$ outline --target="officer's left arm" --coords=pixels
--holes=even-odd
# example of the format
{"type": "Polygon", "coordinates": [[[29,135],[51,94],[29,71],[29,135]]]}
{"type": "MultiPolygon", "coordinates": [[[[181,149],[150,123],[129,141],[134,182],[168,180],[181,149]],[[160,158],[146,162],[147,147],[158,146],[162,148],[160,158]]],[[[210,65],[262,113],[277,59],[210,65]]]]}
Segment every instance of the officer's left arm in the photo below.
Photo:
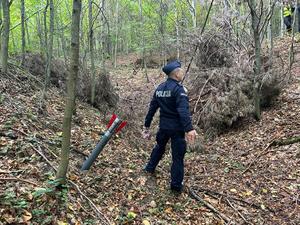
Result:
{"type": "Polygon", "coordinates": [[[185,132],[189,132],[189,131],[193,130],[193,128],[190,114],[189,107],[189,100],[186,92],[183,87],[184,86],[180,86],[175,96],[176,96],[176,107],[177,111],[179,114],[181,123],[182,123],[185,132]]]}
{"type": "Polygon", "coordinates": [[[151,100],[148,112],[146,116],[144,126],[147,128],[149,128],[151,124],[153,118],[156,112],[159,107],[159,105],[156,98],[155,93],[154,94],[152,100],[151,100]]]}

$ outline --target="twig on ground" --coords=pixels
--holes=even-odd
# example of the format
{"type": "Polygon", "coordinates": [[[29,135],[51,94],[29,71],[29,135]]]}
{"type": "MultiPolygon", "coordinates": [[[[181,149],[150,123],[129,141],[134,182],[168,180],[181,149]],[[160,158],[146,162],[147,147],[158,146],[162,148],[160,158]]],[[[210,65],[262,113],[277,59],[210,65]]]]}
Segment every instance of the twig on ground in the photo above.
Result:
{"type": "Polygon", "coordinates": [[[197,200],[210,210],[226,222],[226,223],[235,224],[232,220],[225,215],[219,211],[214,207],[210,204],[204,200],[198,195],[195,192],[192,188],[189,188],[189,192],[191,196],[197,200]]]}
{"type": "Polygon", "coordinates": [[[276,186],[280,189],[285,192],[289,195],[291,195],[293,194],[284,188],[278,185],[275,181],[270,178],[267,177],[263,175],[264,178],[276,186]]]}
{"type": "MultiPolygon", "coordinates": [[[[78,185],[73,182],[70,180],[67,181],[72,184],[76,188],[80,195],[84,197],[89,203],[94,210],[95,210],[97,214],[99,219],[104,223],[102,224],[108,225],[110,224],[108,219],[103,215],[97,207],[92,201],[92,200],[87,197],[81,190],[78,185]]],[[[37,149],[32,145],[31,145],[33,149],[39,153],[42,157],[53,169],[56,173],[57,170],[47,158],[40,150],[41,150],[39,146],[39,150],[37,149]]]]}
{"type": "Polygon", "coordinates": [[[3,174],[17,173],[20,173],[26,171],[24,170],[18,170],[12,171],[0,170],[0,173],[3,174]]]}
{"type": "Polygon", "coordinates": [[[75,148],[72,148],[73,151],[80,154],[85,157],[87,157],[90,156],[85,153],[75,148]]]}
{"type": "Polygon", "coordinates": [[[68,180],[68,182],[72,184],[77,190],[89,203],[95,210],[98,215],[98,216],[103,223],[103,224],[108,225],[110,224],[109,221],[100,211],[90,198],[87,197],[81,190],[78,185],[73,182],[74,181],[68,180]]]}
{"type": "Polygon", "coordinates": [[[32,144],[29,145],[45,160],[55,171],[56,173],[57,170],[47,158],[42,152],[40,146],[37,147],[40,149],[35,148],[32,144]]]}
{"type": "Polygon", "coordinates": [[[253,224],[249,222],[245,219],[245,218],[239,211],[239,210],[235,208],[231,202],[227,199],[226,200],[227,202],[230,207],[243,219],[246,224],[253,224]]]}
{"type": "Polygon", "coordinates": [[[299,195],[300,194],[298,194],[295,200],[295,207],[293,211],[289,214],[289,218],[290,217],[296,213],[294,212],[296,212],[298,207],[300,206],[298,206],[299,202],[298,204],[299,195]]]}
{"type": "Polygon", "coordinates": [[[260,157],[264,155],[269,148],[270,147],[271,147],[274,140],[273,138],[271,141],[272,142],[269,142],[267,146],[254,158],[248,166],[242,173],[243,174],[247,172],[255,162],[257,162],[260,157]]]}
{"type": "Polygon", "coordinates": [[[233,197],[226,194],[220,193],[216,191],[212,190],[210,190],[202,188],[196,187],[195,189],[201,192],[203,192],[211,196],[212,197],[217,199],[216,195],[217,196],[221,196],[231,200],[240,202],[244,204],[254,208],[257,209],[261,209],[260,205],[259,205],[255,203],[249,202],[245,200],[233,197]]]}
{"type": "Polygon", "coordinates": [[[20,181],[31,184],[32,185],[37,186],[39,185],[31,181],[16,177],[1,177],[0,180],[1,182],[1,180],[6,181],[20,181]]]}

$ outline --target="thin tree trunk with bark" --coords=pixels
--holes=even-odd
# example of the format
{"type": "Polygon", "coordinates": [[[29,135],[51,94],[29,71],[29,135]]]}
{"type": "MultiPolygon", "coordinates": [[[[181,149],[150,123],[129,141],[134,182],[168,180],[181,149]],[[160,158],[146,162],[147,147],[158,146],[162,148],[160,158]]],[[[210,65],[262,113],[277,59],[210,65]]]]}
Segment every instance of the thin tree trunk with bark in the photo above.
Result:
{"type": "Polygon", "coordinates": [[[94,53],[94,42],[93,25],[92,4],[92,0],[89,0],[88,5],[89,3],[89,44],[90,50],[91,68],[91,104],[94,105],[95,99],[95,70],[94,53]]]}
{"type": "Polygon", "coordinates": [[[139,0],[139,9],[141,24],[140,29],[141,27],[141,32],[142,38],[141,42],[142,48],[142,57],[143,69],[144,67],[147,83],[151,82],[150,81],[147,73],[147,67],[145,53],[145,41],[143,29],[144,27],[143,10],[142,6],[142,2],[143,1],[139,0]]]}
{"type": "Polygon", "coordinates": [[[21,0],[21,28],[22,44],[22,65],[24,64],[25,58],[25,44],[26,46],[25,37],[25,3],[24,1],[26,0],[21,0]]]}
{"type": "Polygon", "coordinates": [[[2,0],[3,16],[3,30],[2,34],[1,53],[1,62],[2,70],[5,74],[7,72],[8,62],[8,51],[9,41],[10,23],[9,2],[8,0],[7,0],[2,0]]]}
{"type": "Polygon", "coordinates": [[[44,51],[45,46],[44,44],[43,35],[43,31],[40,20],[40,14],[39,12],[36,18],[37,31],[37,35],[39,39],[40,47],[40,52],[43,53],[44,51]]]}
{"type": "Polygon", "coordinates": [[[73,0],[72,28],[71,29],[71,54],[70,71],[67,84],[67,92],[66,103],[63,122],[63,131],[62,148],[60,158],[60,162],[57,173],[56,178],[59,179],[61,184],[64,184],[66,181],[66,176],[68,168],[69,162],[70,145],[71,131],[71,127],[72,115],[75,107],[76,85],[77,78],[79,69],[79,50],[80,44],[79,40],[80,24],[81,0],[73,0]]]}
{"type": "Polygon", "coordinates": [[[281,19],[281,23],[280,36],[282,37],[284,35],[285,27],[284,23],[283,10],[283,4],[282,2],[280,9],[281,7],[280,11],[281,19]]]}
{"type": "Polygon", "coordinates": [[[164,25],[164,11],[163,2],[164,1],[160,0],[160,15],[159,13],[160,19],[160,24],[159,29],[161,37],[160,38],[160,57],[162,61],[162,63],[160,64],[164,65],[166,61],[165,52],[165,42],[164,25]]]}
{"type": "Polygon", "coordinates": [[[48,48],[47,61],[46,79],[45,87],[47,91],[50,81],[51,71],[51,67],[53,52],[54,27],[54,5],[53,0],[50,0],[50,6],[49,4],[50,10],[50,27],[48,48]]]}
{"type": "Polygon", "coordinates": [[[259,78],[261,71],[261,46],[259,28],[259,18],[256,11],[256,5],[255,0],[248,0],[248,5],[250,9],[251,15],[251,24],[253,32],[253,35],[255,47],[255,55],[254,76],[254,104],[255,109],[254,114],[255,119],[260,120],[261,118],[260,97],[260,85],[259,78]]]}
{"type": "Polygon", "coordinates": [[[25,19],[25,27],[26,35],[25,35],[27,39],[27,48],[29,48],[31,44],[30,39],[30,34],[29,36],[30,33],[29,32],[28,23],[25,19]]]}
{"type": "Polygon", "coordinates": [[[197,26],[197,19],[196,14],[197,16],[196,9],[196,0],[192,0],[192,12],[193,24],[193,28],[196,28],[197,26]]]}
{"type": "MultiPolygon", "coordinates": [[[[2,2],[1,1],[3,0],[0,0],[0,22],[1,20],[0,26],[3,26],[3,21],[2,18],[3,20],[2,15],[2,2]]],[[[0,63],[1,61],[1,52],[2,38],[2,32],[0,32],[0,63]]]]}
{"type": "Polygon", "coordinates": [[[119,19],[118,21],[119,14],[118,16],[119,12],[118,13],[119,9],[119,1],[117,0],[116,3],[116,30],[115,39],[114,54],[114,68],[118,67],[117,66],[117,59],[118,43],[118,25],[119,19]]]}
{"type": "Polygon", "coordinates": [[[43,53],[44,53],[45,58],[48,58],[47,55],[49,51],[48,50],[48,34],[47,19],[47,13],[49,5],[49,0],[47,0],[47,2],[45,8],[43,12],[43,16],[44,30],[44,46],[45,48],[43,53]]]}
{"type": "Polygon", "coordinates": [[[40,104],[41,109],[43,108],[44,104],[44,102],[47,90],[50,83],[51,75],[51,67],[53,52],[53,47],[54,19],[54,5],[53,0],[50,0],[50,2],[47,1],[47,5],[45,9],[44,16],[45,16],[44,20],[45,30],[45,42],[47,46],[47,50],[46,54],[47,58],[46,65],[46,77],[45,79],[43,91],[41,99],[41,106],[40,104]],[[48,4],[49,2],[50,14],[50,20],[49,39],[49,43],[48,40],[48,36],[46,31],[47,29],[47,24],[46,20],[48,4]]]}
{"type": "MultiPolygon", "coordinates": [[[[270,19],[269,21],[268,32],[268,37],[270,45],[269,53],[270,57],[270,65],[272,68],[273,58],[273,54],[274,44],[273,40],[272,25],[273,25],[272,22],[274,20],[270,19]]],[[[269,13],[271,13],[271,10],[275,10],[272,7],[272,0],[269,0],[269,13]]]]}
{"type": "Polygon", "coordinates": [[[176,3],[175,11],[176,23],[176,44],[177,55],[176,57],[178,61],[180,58],[180,42],[179,27],[179,21],[178,8],[177,1],[176,3]]]}
{"type": "Polygon", "coordinates": [[[295,29],[297,10],[296,8],[293,15],[292,24],[292,32],[291,39],[292,37],[291,44],[289,51],[289,74],[288,79],[289,81],[292,75],[291,70],[292,70],[292,66],[294,62],[294,53],[295,55],[294,50],[295,34],[295,29]]]}
{"type": "MultiPolygon", "coordinates": [[[[65,65],[66,63],[67,65],[67,60],[66,47],[67,49],[66,45],[66,41],[65,38],[64,29],[61,29],[61,33],[60,31],[59,34],[61,40],[62,50],[64,58],[65,65]]],[[[56,17],[60,19],[60,23],[59,22],[57,18],[56,21],[57,27],[59,27],[59,24],[62,24],[63,26],[63,21],[61,17],[61,14],[57,12],[58,17],[56,17]]]]}

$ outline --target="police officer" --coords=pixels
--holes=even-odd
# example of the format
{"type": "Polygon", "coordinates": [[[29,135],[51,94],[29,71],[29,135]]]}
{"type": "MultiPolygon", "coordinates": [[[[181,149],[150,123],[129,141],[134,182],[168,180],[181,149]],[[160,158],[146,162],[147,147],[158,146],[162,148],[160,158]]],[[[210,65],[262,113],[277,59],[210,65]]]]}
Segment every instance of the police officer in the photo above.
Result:
{"type": "Polygon", "coordinates": [[[159,85],[154,94],[147,114],[145,120],[144,129],[143,133],[145,137],[149,136],[149,128],[154,115],[159,107],[160,109],[160,119],[159,130],[156,136],[156,141],[157,143],[152,152],[148,163],[145,167],[144,170],[149,173],[154,173],[156,167],[164,154],[167,142],[171,139],[172,158],[171,175],[171,190],[177,193],[181,193],[183,188],[184,166],[184,157],[186,150],[186,146],[185,133],[188,142],[193,144],[197,134],[193,127],[189,110],[189,103],[187,94],[183,86],[179,83],[183,78],[184,72],[179,61],[173,61],[166,65],[162,70],[168,77],[166,81],[159,85]]]}

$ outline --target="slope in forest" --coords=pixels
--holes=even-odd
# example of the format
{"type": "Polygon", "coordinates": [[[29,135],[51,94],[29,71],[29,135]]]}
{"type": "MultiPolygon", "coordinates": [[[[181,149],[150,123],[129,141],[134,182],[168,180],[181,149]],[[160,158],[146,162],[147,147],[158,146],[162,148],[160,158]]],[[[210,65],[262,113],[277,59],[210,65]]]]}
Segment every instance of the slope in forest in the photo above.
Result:
{"type": "MultiPolygon", "coordinates": [[[[300,224],[299,191],[300,172],[299,143],[280,146],[272,145],[273,141],[299,136],[300,90],[300,55],[297,53],[295,66],[292,71],[293,81],[279,97],[274,107],[264,111],[260,123],[250,119],[241,123],[240,127],[235,128],[211,141],[206,141],[206,149],[199,151],[188,151],[186,155],[185,192],[177,198],[169,192],[169,173],[171,158],[168,152],[160,164],[156,176],[147,176],[141,172],[141,167],[146,163],[155,140],[148,141],[142,140],[139,133],[153,88],[165,77],[156,69],[148,69],[150,83],[145,83],[146,79],[142,71],[132,76],[132,67],[120,68],[112,72],[115,86],[117,86],[121,101],[118,111],[131,122],[126,130],[115,138],[105,149],[89,173],[84,178],[78,171],[84,159],[96,144],[112,112],[102,113],[79,101],[73,122],[70,163],[67,190],[55,191],[55,173],[53,168],[57,168],[61,141],[61,128],[64,105],[64,98],[60,90],[52,87],[49,91],[45,111],[42,115],[38,111],[41,88],[33,77],[29,76],[22,70],[14,66],[10,67],[9,74],[1,74],[0,83],[0,200],[1,224],[10,224],[143,224],[224,224],[221,214],[238,224],[300,224]],[[215,208],[220,213],[214,213],[189,195],[191,190],[215,208]]],[[[156,120],[152,129],[154,135],[156,120]]]]}

